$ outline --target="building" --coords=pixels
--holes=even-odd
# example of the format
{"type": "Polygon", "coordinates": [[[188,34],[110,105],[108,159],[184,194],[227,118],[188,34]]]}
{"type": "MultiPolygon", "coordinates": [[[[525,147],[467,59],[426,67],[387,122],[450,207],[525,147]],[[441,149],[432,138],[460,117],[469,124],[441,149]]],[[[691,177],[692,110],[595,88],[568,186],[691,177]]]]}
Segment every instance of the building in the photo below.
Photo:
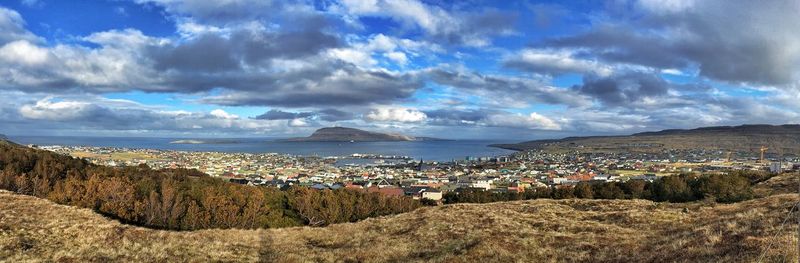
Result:
{"type": "Polygon", "coordinates": [[[421,196],[423,200],[424,199],[428,199],[436,201],[442,200],[443,196],[443,194],[441,191],[431,190],[425,190],[427,191],[423,191],[421,196]]]}
{"type": "Polygon", "coordinates": [[[771,164],[770,162],[769,171],[772,173],[781,173],[783,169],[782,170],[781,163],[782,162],[772,162],[771,164]]]}

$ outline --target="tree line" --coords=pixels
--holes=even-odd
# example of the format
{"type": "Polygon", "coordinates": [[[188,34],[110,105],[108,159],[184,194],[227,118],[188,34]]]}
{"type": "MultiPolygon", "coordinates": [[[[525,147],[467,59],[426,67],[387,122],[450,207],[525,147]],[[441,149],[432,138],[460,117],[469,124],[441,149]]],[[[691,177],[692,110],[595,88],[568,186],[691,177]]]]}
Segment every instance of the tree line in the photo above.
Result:
{"type": "Polygon", "coordinates": [[[735,171],[727,174],[710,174],[706,175],[690,174],[683,174],[663,177],[653,182],[641,180],[630,180],[623,182],[580,182],[573,186],[543,187],[529,189],[522,193],[512,192],[495,192],[472,189],[446,193],[444,197],[445,203],[481,203],[518,200],[526,200],[542,198],[559,199],[575,198],[592,199],[646,199],[659,202],[687,202],[708,199],[723,203],[729,203],[747,200],[753,198],[753,193],[751,185],[769,178],[768,173],[743,171],[735,171]]]}
{"type": "Polygon", "coordinates": [[[176,230],[189,230],[215,228],[272,228],[307,225],[320,226],[337,223],[352,222],[372,217],[412,211],[420,206],[420,202],[406,197],[390,197],[375,193],[344,189],[319,191],[303,187],[294,187],[286,191],[272,188],[248,186],[230,183],[209,176],[196,170],[178,169],[153,170],[145,165],[117,168],[94,165],[85,160],[43,151],[0,142],[0,188],[19,193],[48,199],[57,203],[92,209],[100,213],[127,223],[154,228],[176,230]]]}

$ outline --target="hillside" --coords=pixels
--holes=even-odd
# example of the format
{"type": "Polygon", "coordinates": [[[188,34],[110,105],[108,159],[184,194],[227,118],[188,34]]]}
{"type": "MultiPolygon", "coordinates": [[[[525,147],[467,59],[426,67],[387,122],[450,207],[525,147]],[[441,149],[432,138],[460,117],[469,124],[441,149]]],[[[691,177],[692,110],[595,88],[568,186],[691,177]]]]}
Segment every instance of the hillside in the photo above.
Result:
{"type": "Polygon", "coordinates": [[[0,259],[11,261],[94,261],[275,261],[279,262],[334,261],[399,262],[413,261],[456,262],[631,262],[754,262],[773,241],[764,262],[791,260],[796,256],[796,224],[788,224],[779,232],[780,227],[797,195],[783,194],[727,205],[700,202],[680,204],[658,203],[641,200],[540,200],[482,204],[462,204],[423,208],[409,213],[329,226],[324,228],[301,227],[269,230],[207,230],[180,232],[153,230],[125,225],[103,217],[89,210],[53,204],[47,200],[0,191],[0,259]]]}
{"type": "Polygon", "coordinates": [[[580,150],[584,152],[659,152],[664,149],[700,149],[725,150],[739,152],[757,152],[760,147],[765,146],[769,148],[769,153],[788,154],[795,154],[800,152],[800,125],[744,125],[736,126],[709,127],[687,130],[666,130],[655,132],[647,132],[634,134],[627,136],[610,136],[570,137],[559,139],[529,141],[515,144],[500,144],[491,146],[515,150],[541,149],[551,151],[580,150]]]}
{"type": "Polygon", "coordinates": [[[287,139],[285,141],[308,142],[348,142],[352,141],[357,142],[392,141],[407,141],[430,140],[436,140],[435,138],[423,137],[418,137],[396,134],[389,134],[366,131],[352,128],[340,127],[329,127],[316,130],[313,134],[308,137],[293,138],[287,139]]]}

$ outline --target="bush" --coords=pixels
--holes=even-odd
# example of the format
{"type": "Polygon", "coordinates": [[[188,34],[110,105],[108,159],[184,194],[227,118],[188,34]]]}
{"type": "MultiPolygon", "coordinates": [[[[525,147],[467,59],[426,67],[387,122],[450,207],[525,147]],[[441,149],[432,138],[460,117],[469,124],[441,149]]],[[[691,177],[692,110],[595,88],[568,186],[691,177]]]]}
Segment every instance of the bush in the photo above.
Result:
{"type": "Polygon", "coordinates": [[[698,175],[686,174],[662,177],[652,183],[641,180],[631,180],[624,182],[607,182],[591,184],[584,182],[580,182],[574,186],[543,187],[534,189],[528,189],[524,194],[508,193],[494,193],[487,191],[468,189],[445,194],[445,203],[480,203],[526,199],[548,198],[557,199],[579,198],[610,199],[647,199],[660,202],[686,202],[709,198],[722,203],[736,202],[750,199],[754,196],[751,187],[751,179],[740,174],[734,173],[727,175],[714,174],[710,175],[698,175]]]}
{"type": "Polygon", "coordinates": [[[705,197],[714,198],[716,202],[729,203],[751,199],[753,197],[753,193],[750,187],[750,183],[749,179],[735,174],[729,175],[720,175],[717,174],[704,177],[699,180],[698,192],[705,197]]]}

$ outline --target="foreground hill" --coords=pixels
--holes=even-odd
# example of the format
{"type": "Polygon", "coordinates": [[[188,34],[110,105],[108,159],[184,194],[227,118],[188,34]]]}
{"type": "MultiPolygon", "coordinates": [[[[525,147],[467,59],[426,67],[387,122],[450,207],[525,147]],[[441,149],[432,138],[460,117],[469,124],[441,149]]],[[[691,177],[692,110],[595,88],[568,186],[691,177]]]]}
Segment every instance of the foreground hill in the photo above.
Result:
{"type": "Polygon", "coordinates": [[[329,127],[316,130],[311,136],[307,137],[293,138],[287,139],[284,141],[313,142],[348,142],[352,141],[357,142],[392,141],[409,141],[432,140],[438,140],[434,138],[424,137],[415,137],[406,135],[381,133],[366,131],[352,128],[340,127],[329,127]]]}
{"type": "Polygon", "coordinates": [[[727,205],[708,203],[669,204],[640,200],[539,200],[484,204],[462,204],[422,208],[409,213],[319,228],[305,227],[265,230],[207,230],[180,232],[154,230],[126,225],[103,217],[89,210],[55,204],[43,199],[0,191],[0,258],[11,262],[30,261],[104,262],[113,261],[193,261],[275,261],[279,262],[336,261],[401,262],[411,261],[466,262],[576,262],[755,262],[769,246],[764,260],[768,262],[791,260],[795,257],[796,224],[781,225],[797,196],[783,194],[727,205]]]}
{"type": "Polygon", "coordinates": [[[575,150],[579,149],[584,152],[659,152],[664,149],[719,149],[740,152],[747,152],[756,153],[761,146],[769,147],[769,153],[790,154],[800,152],[800,125],[743,125],[741,126],[733,126],[709,127],[686,130],[666,130],[655,132],[647,132],[634,134],[627,136],[568,137],[562,139],[529,141],[515,144],[500,144],[491,146],[515,150],[541,149],[553,151],[575,150]]]}

